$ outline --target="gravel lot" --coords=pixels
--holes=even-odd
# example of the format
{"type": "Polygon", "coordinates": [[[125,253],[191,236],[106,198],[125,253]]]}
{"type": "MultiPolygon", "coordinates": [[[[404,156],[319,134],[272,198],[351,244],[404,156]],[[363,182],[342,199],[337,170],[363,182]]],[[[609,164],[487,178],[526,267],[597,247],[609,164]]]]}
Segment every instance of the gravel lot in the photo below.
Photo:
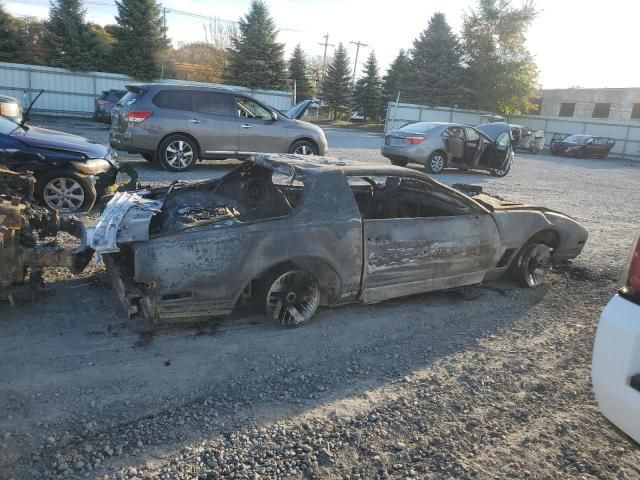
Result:
{"type": "MultiPolygon", "coordinates": [[[[437,178],[446,183],[473,183],[505,198],[541,204],[566,212],[583,222],[592,234],[583,254],[572,265],[556,269],[543,289],[524,290],[502,281],[459,291],[415,296],[371,306],[356,305],[321,311],[307,327],[284,331],[251,311],[239,310],[232,317],[197,326],[149,331],[119,316],[101,265],[93,265],[79,278],[54,268],[48,272],[48,294],[32,304],[0,305],[0,479],[110,479],[323,478],[334,479],[413,478],[640,478],[640,448],[598,415],[589,380],[592,343],[599,312],[615,291],[618,275],[638,228],[638,192],[640,164],[618,160],[579,160],[518,154],[511,174],[500,180],[483,173],[446,172],[437,178]]],[[[332,155],[361,160],[381,160],[378,135],[345,130],[326,129],[332,155]]],[[[38,119],[36,123],[106,141],[107,127],[84,121],[38,119]]],[[[143,183],[170,182],[175,174],[156,170],[137,156],[120,155],[121,160],[134,162],[143,183]]],[[[206,162],[182,177],[192,180],[220,175],[234,164],[206,162]]]]}

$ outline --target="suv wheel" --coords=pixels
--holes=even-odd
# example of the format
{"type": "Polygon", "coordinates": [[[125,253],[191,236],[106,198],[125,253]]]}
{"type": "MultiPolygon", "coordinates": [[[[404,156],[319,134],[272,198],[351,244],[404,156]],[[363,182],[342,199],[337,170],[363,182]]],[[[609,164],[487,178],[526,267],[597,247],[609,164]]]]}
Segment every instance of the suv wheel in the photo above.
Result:
{"type": "Polygon", "coordinates": [[[160,145],[158,151],[158,157],[163,167],[167,170],[175,172],[187,171],[193,167],[198,159],[198,147],[192,139],[183,135],[171,135],[164,140],[160,145]]]}
{"type": "Polygon", "coordinates": [[[318,155],[318,150],[317,146],[313,143],[305,140],[301,140],[293,143],[290,148],[288,153],[292,154],[301,155],[318,155]]]}

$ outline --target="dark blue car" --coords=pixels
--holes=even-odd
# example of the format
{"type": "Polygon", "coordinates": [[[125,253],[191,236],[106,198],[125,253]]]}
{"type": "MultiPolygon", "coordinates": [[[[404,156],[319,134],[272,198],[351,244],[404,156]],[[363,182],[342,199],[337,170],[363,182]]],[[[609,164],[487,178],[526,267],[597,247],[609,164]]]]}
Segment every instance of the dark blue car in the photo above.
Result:
{"type": "Polygon", "coordinates": [[[116,159],[116,155],[110,148],[82,137],[42,128],[18,124],[0,115],[0,163],[13,171],[32,171],[36,179],[35,195],[47,208],[65,213],[90,210],[98,197],[115,184],[119,166],[116,159]]]}

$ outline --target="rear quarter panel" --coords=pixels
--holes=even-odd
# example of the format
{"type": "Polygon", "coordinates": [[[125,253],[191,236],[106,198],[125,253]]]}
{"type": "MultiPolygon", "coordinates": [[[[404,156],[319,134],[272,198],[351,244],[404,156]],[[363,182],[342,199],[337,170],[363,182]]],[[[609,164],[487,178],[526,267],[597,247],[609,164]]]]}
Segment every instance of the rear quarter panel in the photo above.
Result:
{"type": "Polygon", "coordinates": [[[307,189],[301,205],[291,216],[228,226],[199,227],[140,243],[135,246],[135,281],[144,283],[155,282],[158,296],[192,292],[193,296],[188,302],[215,305],[215,310],[222,313],[231,311],[239,295],[249,282],[273,266],[295,258],[311,258],[323,261],[334,269],[340,281],[337,295],[338,303],[356,296],[360,287],[362,255],[362,225],[355,201],[344,176],[338,172],[329,172],[316,176],[307,189]]]}

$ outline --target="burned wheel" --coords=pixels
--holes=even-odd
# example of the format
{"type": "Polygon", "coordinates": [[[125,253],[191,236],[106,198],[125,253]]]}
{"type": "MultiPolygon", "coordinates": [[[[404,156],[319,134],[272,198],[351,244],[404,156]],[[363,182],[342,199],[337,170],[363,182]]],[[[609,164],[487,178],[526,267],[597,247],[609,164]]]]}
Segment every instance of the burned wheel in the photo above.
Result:
{"type": "Polygon", "coordinates": [[[317,279],[309,272],[299,269],[284,269],[277,271],[273,274],[268,276],[263,283],[260,301],[268,318],[287,328],[298,327],[308,322],[317,310],[320,302],[320,289],[317,279]]]}
{"type": "Polygon", "coordinates": [[[536,287],[544,283],[547,274],[551,267],[551,258],[552,250],[546,244],[538,243],[533,243],[525,246],[516,259],[512,267],[512,274],[516,282],[522,286],[531,288],[536,287]]]}

